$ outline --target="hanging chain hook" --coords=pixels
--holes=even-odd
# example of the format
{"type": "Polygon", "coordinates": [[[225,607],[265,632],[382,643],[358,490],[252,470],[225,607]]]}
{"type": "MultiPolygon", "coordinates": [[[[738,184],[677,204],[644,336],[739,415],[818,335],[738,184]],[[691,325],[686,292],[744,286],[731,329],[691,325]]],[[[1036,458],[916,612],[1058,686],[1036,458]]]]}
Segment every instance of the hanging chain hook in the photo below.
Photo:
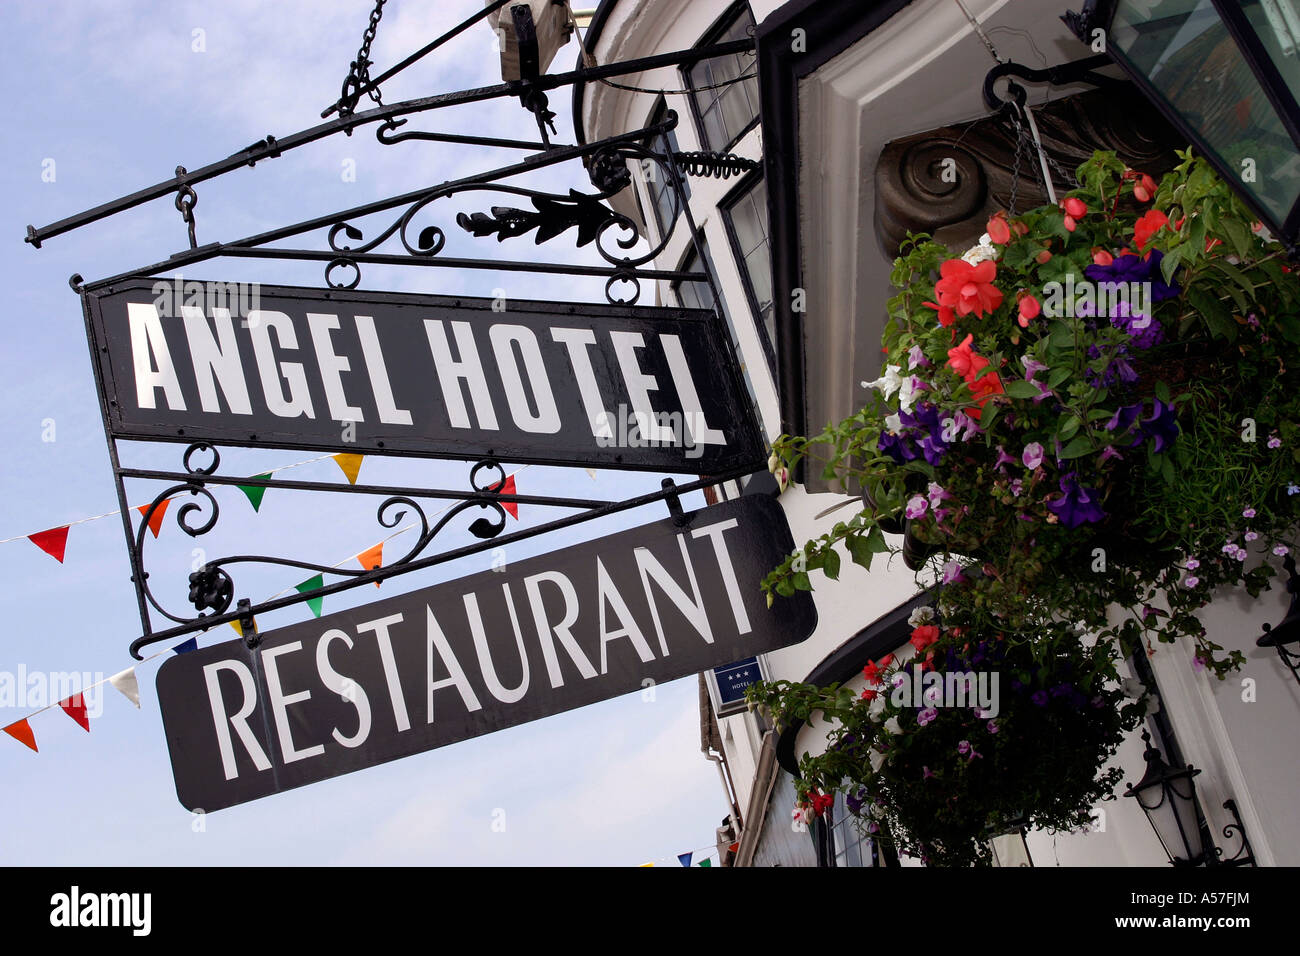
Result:
{"type": "MultiPolygon", "coordinates": [[[[178,188],[175,200],[175,205],[188,229],[188,237],[191,249],[197,248],[196,231],[194,208],[197,204],[197,195],[195,191],[188,183],[182,182],[178,188]]],[[[187,175],[187,170],[182,166],[178,166],[175,171],[178,178],[187,175]]]]}
{"type": "MultiPolygon", "coordinates": [[[[382,18],[383,10],[386,0],[376,0],[376,4],[370,15],[356,59],[351,64],[342,86],[339,111],[342,118],[352,115],[359,100],[359,90],[370,84],[369,67],[372,63],[370,56],[371,45],[376,35],[378,25],[382,18]]],[[[382,94],[377,86],[367,92],[377,106],[382,107],[382,94]]],[[[350,128],[344,131],[349,137],[352,132],[350,128]]]]}

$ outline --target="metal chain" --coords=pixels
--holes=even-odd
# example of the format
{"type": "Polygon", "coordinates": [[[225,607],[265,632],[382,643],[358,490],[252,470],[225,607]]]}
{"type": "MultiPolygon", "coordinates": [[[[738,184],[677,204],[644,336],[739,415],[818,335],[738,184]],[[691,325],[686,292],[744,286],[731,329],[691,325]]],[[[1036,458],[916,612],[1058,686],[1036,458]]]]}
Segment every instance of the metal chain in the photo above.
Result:
{"type": "MultiPolygon", "coordinates": [[[[383,10],[386,0],[376,0],[376,5],[370,14],[367,27],[363,33],[363,39],[355,61],[351,65],[351,72],[356,77],[359,88],[369,84],[370,47],[376,35],[378,25],[383,16],[383,10]]],[[[380,90],[377,87],[368,91],[370,97],[379,107],[383,106],[380,90]]]]}
{"type": "Polygon", "coordinates": [[[1008,211],[1011,216],[1016,215],[1016,205],[1018,186],[1020,175],[1020,167],[1022,148],[1027,135],[1017,117],[1013,116],[1013,121],[1016,131],[1016,146],[1013,161],[1011,192],[1009,199],[1009,207],[1008,211]]]}
{"type": "MultiPolygon", "coordinates": [[[[197,195],[194,189],[187,183],[182,182],[178,188],[174,203],[177,210],[181,213],[182,219],[187,227],[188,237],[191,249],[197,248],[196,231],[194,208],[197,204],[197,195]]],[[[178,178],[187,175],[187,169],[183,166],[177,166],[175,173],[178,178]]]]}

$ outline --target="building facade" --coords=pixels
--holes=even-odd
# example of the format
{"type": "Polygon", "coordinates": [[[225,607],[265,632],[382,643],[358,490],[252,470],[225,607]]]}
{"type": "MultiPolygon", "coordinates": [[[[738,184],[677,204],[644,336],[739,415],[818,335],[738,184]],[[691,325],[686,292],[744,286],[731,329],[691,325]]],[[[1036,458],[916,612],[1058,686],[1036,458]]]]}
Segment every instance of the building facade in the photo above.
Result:
{"type": "MultiPolygon", "coordinates": [[[[1047,201],[1035,158],[984,101],[982,82],[997,58],[1041,69],[1090,55],[1062,22],[1063,0],[603,0],[585,32],[584,46],[599,64],[754,37],[756,50],[574,88],[574,117],[579,140],[590,141],[678,117],[665,145],[673,151],[733,154],[760,164],[741,176],[688,178],[686,209],[654,163],[634,170],[634,188],[615,197],[617,210],[643,224],[651,243],[664,242],[654,266],[691,272],[704,255],[759,419],[768,437],[809,433],[856,410],[863,382],[877,377],[891,262],[906,231],[927,231],[957,250],[973,244],[993,211],[1047,201]],[[956,163],[957,177],[942,175],[945,160],[956,163]]],[[[1186,646],[1163,646],[1147,661],[1130,662],[1134,677],[1158,689],[1159,708],[1145,723],[1166,756],[1198,767],[1197,792],[1208,830],[1230,856],[1237,842],[1219,837],[1235,821],[1223,804],[1233,800],[1259,865],[1300,865],[1300,744],[1289,730],[1300,716],[1300,688],[1272,650],[1254,645],[1264,624],[1282,620],[1288,596],[1276,587],[1258,600],[1225,593],[1202,616],[1212,639],[1247,656],[1244,669],[1222,682],[1196,669],[1186,646]]],[[[724,861],[736,865],[921,865],[864,834],[840,803],[810,827],[792,819],[798,758],[826,747],[826,727],[816,723],[778,729],[747,709],[736,709],[714,676],[702,696],[702,749],[722,770],[725,820],[718,834],[724,861]]],[[[907,645],[909,613],[925,600],[915,575],[898,560],[865,571],[845,559],[840,581],[816,580],[817,630],[806,642],[764,656],[756,665],[765,677],[863,688],[862,666],[907,645]]],[[[1084,83],[1035,87],[1030,103],[1045,151],[1058,168],[1071,169],[1098,148],[1115,149],[1131,166],[1157,174],[1172,167],[1178,137],[1139,97],[1102,96],[1084,83]]],[[[1070,833],[1024,832],[996,838],[993,851],[1000,865],[1167,865],[1169,858],[1136,800],[1117,799],[1100,806],[1092,829],[1070,833]]],[[[807,474],[779,496],[797,543],[815,537],[860,506],[859,498],[807,474]]],[[[655,296],[663,304],[712,307],[708,283],[660,283],[655,296]]],[[[1130,784],[1143,777],[1143,744],[1134,732],[1113,758],[1130,784]]],[[[723,497],[777,490],[760,476],[717,489],[723,497]]]]}

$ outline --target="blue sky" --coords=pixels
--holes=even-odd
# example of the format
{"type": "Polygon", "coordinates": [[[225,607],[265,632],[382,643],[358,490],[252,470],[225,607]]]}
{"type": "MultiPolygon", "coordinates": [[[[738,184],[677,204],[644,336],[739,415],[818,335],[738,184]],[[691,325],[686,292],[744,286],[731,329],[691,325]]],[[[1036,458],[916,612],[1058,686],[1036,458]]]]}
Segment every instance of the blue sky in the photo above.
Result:
{"type": "MultiPolygon", "coordinates": [[[[66,285],[74,271],[91,281],[159,260],[188,246],[184,226],[168,198],[54,239],[38,251],[21,242],[27,224],[43,225],[235,152],[270,133],[280,137],[318,123],[320,110],[335,99],[370,9],[365,2],[119,2],[108,7],[44,0],[4,3],[0,17],[13,43],[4,60],[11,113],[3,164],[0,274],[8,305],[0,369],[5,413],[0,419],[0,539],[33,532],[117,508],[77,296],[66,285]]],[[[675,865],[676,853],[706,846],[727,809],[715,769],[699,753],[696,678],[658,687],[652,701],[635,694],[195,819],[176,800],[153,685],[157,662],[140,666],[141,711],[108,687],[89,735],[56,708],[32,719],[40,754],[0,738],[0,859],[11,864],[266,864],[675,865]]],[[[126,648],[140,630],[119,518],[73,526],[62,566],[24,539],[0,545],[0,671],[112,674],[132,664],[126,648]]],[[[426,143],[381,146],[369,130],[333,138],[197,187],[198,242],[226,241],[517,160],[523,154],[426,143]]],[[[194,548],[288,555],[332,565],[390,533],[374,520],[379,499],[270,490],[258,515],[236,489],[226,489],[217,531],[196,542],[184,536],[170,514],[147,559],[160,589],[181,603],[194,548]]],[[[600,280],[368,266],[362,289],[601,301],[600,280]]],[[[387,103],[499,81],[491,32],[483,24],[384,87],[387,103]]],[[[481,6],[477,0],[429,4],[397,0],[388,4],[371,54],[383,69],[481,6]]],[[[447,227],[446,255],[598,261],[562,237],[538,249],[530,240],[475,240],[454,226],[454,213],[517,200],[478,193],[421,219],[447,227]]],[[[660,476],[532,467],[518,476],[519,492],[617,498],[657,488],[660,476]]],[[[408,127],[533,139],[533,118],[514,101],[503,100],[413,117],[408,127]]],[[[321,287],[320,264],[221,259],[192,268],[185,277],[321,287]]],[[[468,463],[371,459],[363,466],[363,482],[468,488],[468,463]]],[[[661,506],[519,543],[506,552],[511,561],[665,516],[661,506]]],[[[249,475],[316,456],[304,452],[232,449],[223,453],[222,474],[249,475]]],[[[262,600],[307,576],[290,568],[238,572],[239,594],[262,600]]],[[[485,569],[490,554],[387,581],[386,595],[485,569]]],[[[134,445],[123,452],[133,465],[179,469],[182,445],[134,445]]],[[[515,182],[556,191],[591,188],[575,164],[515,182]]],[[[567,90],[551,95],[562,142],[573,141],[567,90]]],[[[295,479],[334,481],[341,475],[328,459],[293,470],[295,479]]],[[[326,600],[326,612],[374,599],[365,587],[326,600]]],[[[302,605],[258,622],[265,631],[309,616],[302,605]]],[[[131,504],[148,502],[163,486],[138,481],[127,486],[131,504]]],[[[567,513],[524,506],[521,525],[567,513]]],[[[569,69],[577,54],[573,43],[556,57],[555,69],[569,69]]],[[[6,725],[33,707],[0,707],[6,725]]],[[[293,243],[323,249],[323,231],[293,243]]],[[[374,217],[368,235],[392,220],[374,217]]],[[[457,531],[448,548],[471,540],[457,531]]]]}

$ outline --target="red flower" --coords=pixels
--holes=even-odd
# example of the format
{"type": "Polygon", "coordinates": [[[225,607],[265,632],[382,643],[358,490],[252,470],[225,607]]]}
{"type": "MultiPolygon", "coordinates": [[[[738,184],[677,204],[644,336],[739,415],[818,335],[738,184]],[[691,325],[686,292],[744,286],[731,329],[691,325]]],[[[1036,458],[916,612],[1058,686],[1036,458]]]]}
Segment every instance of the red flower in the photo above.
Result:
{"type": "Polygon", "coordinates": [[[1040,264],[1045,264],[1052,259],[1052,254],[1048,249],[1044,249],[1035,256],[1035,261],[1040,264]]]}
{"type": "Polygon", "coordinates": [[[958,376],[968,381],[988,364],[987,360],[972,351],[971,344],[974,336],[969,333],[960,344],[948,351],[949,359],[948,364],[958,376]]]}
{"type": "Polygon", "coordinates": [[[1105,250],[1100,248],[1095,248],[1093,252],[1093,263],[1100,266],[1110,266],[1113,262],[1113,256],[1105,250]]]}
{"type": "Polygon", "coordinates": [[[1034,296],[1026,294],[1019,300],[1018,307],[1019,318],[1018,321],[1022,328],[1026,328],[1031,320],[1039,316],[1041,312],[1041,305],[1034,296]]]}
{"type": "Polygon", "coordinates": [[[950,259],[942,264],[940,270],[941,278],[934,288],[939,305],[952,308],[959,317],[974,313],[978,318],[994,310],[1002,303],[1003,295],[992,283],[996,275],[996,267],[994,261],[988,260],[973,266],[961,259],[950,259]]]}
{"type": "Polygon", "coordinates": [[[1168,215],[1154,209],[1149,211],[1136,221],[1134,236],[1135,244],[1139,250],[1143,250],[1154,234],[1169,223],[1168,215]]]}
{"type": "Polygon", "coordinates": [[[979,378],[969,382],[974,399],[977,403],[978,407],[967,412],[968,415],[978,421],[982,407],[992,395],[1004,393],[1004,388],[999,377],[996,372],[988,372],[979,378]]]}
{"type": "Polygon", "coordinates": [[[1076,230],[1077,224],[1076,219],[1068,214],[1064,216],[1064,225],[1067,231],[1072,232],[1076,230]]]}
{"type": "Polygon", "coordinates": [[[875,699],[878,695],[878,691],[871,689],[865,689],[860,696],[862,700],[870,701],[875,699]]]}
{"type": "Polygon", "coordinates": [[[812,793],[809,798],[810,805],[815,815],[819,817],[823,815],[825,811],[833,806],[835,798],[831,795],[827,795],[812,793]]]}
{"type": "Polygon", "coordinates": [[[1141,174],[1139,181],[1134,184],[1134,195],[1137,200],[1141,202],[1148,202],[1153,198],[1157,190],[1157,185],[1151,176],[1145,174],[1141,174]]]}
{"type": "Polygon", "coordinates": [[[1061,206],[1067,216],[1076,219],[1080,218],[1088,212],[1086,204],[1082,200],[1073,197],[1065,199],[1061,202],[1061,206]]]}
{"type": "Polygon", "coordinates": [[[986,231],[994,244],[1004,244],[1010,241],[1011,232],[1003,212],[998,212],[986,223],[986,231]]]}
{"type": "Polygon", "coordinates": [[[910,642],[919,655],[939,639],[939,629],[937,625],[931,624],[917,626],[912,632],[910,642]]]}
{"type": "Polygon", "coordinates": [[[926,302],[922,305],[935,309],[938,313],[938,319],[942,327],[950,327],[956,320],[956,316],[952,308],[946,306],[942,306],[931,302],[926,302]]]}

